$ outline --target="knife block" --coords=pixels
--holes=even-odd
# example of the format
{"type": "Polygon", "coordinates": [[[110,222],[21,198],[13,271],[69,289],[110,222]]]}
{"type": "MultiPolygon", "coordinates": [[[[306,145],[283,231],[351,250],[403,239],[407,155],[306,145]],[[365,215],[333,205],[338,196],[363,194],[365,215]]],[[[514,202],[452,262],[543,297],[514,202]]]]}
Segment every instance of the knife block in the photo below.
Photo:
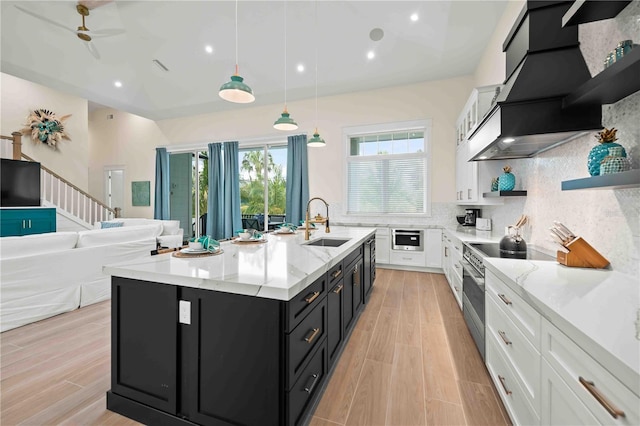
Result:
{"type": "Polygon", "coordinates": [[[611,263],[581,237],[576,237],[574,240],[564,246],[571,252],[567,253],[560,251],[557,252],[557,261],[565,266],[576,267],[605,268],[611,263]]]}

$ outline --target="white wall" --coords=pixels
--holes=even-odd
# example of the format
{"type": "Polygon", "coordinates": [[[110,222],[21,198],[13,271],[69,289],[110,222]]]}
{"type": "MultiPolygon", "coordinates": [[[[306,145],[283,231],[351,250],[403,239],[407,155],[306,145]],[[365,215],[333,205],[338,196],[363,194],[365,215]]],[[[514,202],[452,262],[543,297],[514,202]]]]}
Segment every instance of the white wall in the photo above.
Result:
{"type": "Polygon", "coordinates": [[[0,130],[2,134],[8,136],[15,131],[19,131],[25,127],[26,119],[32,110],[39,109],[46,109],[55,113],[57,117],[72,114],[65,122],[65,130],[70,136],[71,140],[63,140],[57,144],[55,149],[41,142],[33,142],[30,135],[23,136],[22,152],[58,174],[85,191],[88,189],[88,171],[87,166],[89,158],[88,115],[87,100],[18,78],[8,74],[0,73],[1,96],[0,101],[1,109],[0,113],[1,119],[0,130]]]}
{"type": "MultiPolygon", "coordinates": [[[[328,144],[322,148],[308,148],[310,195],[324,197],[331,205],[343,205],[345,144],[342,138],[342,129],[346,127],[402,121],[432,119],[432,167],[430,175],[432,182],[432,203],[455,202],[455,121],[472,88],[472,78],[465,77],[319,98],[318,103],[318,130],[328,144]]],[[[272,125],[282,110],[281,104],[256,107],[239,105],[232,111],[159,121],[158,125],[172,145],[231,140],[240,141],[271,136],[284,139],[286,135],[273,130],[272,125]]],[[[289,103],[288,110],[301,127],[288,135],[306,133],[311,138],[315,123],[314,98],[302,101],[289,103]]]]}
{"type": "Polygon", "coordinates": [[[104,175],[105,167],[114,166],[121,166],[124,170],[124,206],[122,206],[122,217],[153,218],[155,175],[155,150],[157,146],[167,145],[168,141],[164,136],[154,121],[132,114],[108,108],[103,108],[91,112],[89,119],[89,183],[90,193],[100,200],[105,201],[104,184],[104,175]],[[131,181],[150,181],[150,207],[132,206],[131,181]]]}

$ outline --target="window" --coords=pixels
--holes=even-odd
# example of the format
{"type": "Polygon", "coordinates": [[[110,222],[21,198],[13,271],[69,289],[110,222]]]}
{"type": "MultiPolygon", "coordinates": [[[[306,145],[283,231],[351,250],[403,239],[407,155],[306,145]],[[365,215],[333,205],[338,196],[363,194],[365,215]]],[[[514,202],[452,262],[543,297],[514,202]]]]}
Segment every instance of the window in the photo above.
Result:
{"type": "MultiPolygon", "coordinates": [[[[399,214],[422,215],[429,213],[427,172],[428,160],[428,133],[426,123],[422,121],[422,125],[395,131],[392,124],[382,131],[374,131],[366,132],[366,129],[352,129],[345,132],[348,146],[347,165],[347,214],[399,214]]],[[[395,128],[400,129],[402,122],[395,128]]]]}

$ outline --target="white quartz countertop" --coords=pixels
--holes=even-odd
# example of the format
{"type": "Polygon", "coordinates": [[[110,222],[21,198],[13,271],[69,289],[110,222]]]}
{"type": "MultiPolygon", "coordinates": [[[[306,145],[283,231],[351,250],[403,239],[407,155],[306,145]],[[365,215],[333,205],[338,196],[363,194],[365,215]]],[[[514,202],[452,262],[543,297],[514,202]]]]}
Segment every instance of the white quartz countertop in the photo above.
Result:
{"type": "Polygon", "coordinates": [[[521,296],[543,316],[583,348],[636,394],[640,396],[640,284],[637,278],[609,270],[567,267],[552,261],[538,261],[492,258],[484,258],[485,267],[495,274],[521,296]]]}
{"type": "Polygon", "coordinates": [[[455,226],[457,227],[444,227],[443,229],[449,234],[459,239],[464,242],[468,242],[472,243],[477,242],[499,242],[504,235],[503,233],[499,233],[495,231],[484,231],[478,230],[474,227],[455,226]]]}
{"type": "Polygon", "coordinates": [[[104,272],[113,276],[248,295],[281,300],[289,300],[314,282],[376,232],[374,228],[366,228],[332,227],[329,234],[320,229],[312,233],[311,240],[320,238],[349,239],[346,243],[338,247],[305,246],[304,231],[300,230],[294,235],[265,234],[266,243],[236,244],[229,241],[221,243],[222,254],[212,256],[195,258],[178,258],[169,253],[153,256],[145,259],[104,266],[104,272]]]}

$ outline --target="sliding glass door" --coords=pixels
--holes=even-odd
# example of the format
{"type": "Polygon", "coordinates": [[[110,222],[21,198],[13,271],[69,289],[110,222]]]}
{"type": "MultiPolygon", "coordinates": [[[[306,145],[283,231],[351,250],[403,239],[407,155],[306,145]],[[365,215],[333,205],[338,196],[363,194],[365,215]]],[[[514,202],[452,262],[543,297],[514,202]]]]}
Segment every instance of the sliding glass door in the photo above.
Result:
{"type": "Polygon", "coordinates": [[[264,230],[272,229],[284,221],[285,209],[287,149],[287,145],[265,145],[257,147],[239,149],[239,156],[241,211],[243,219],[243,227],[264,230]]]}

